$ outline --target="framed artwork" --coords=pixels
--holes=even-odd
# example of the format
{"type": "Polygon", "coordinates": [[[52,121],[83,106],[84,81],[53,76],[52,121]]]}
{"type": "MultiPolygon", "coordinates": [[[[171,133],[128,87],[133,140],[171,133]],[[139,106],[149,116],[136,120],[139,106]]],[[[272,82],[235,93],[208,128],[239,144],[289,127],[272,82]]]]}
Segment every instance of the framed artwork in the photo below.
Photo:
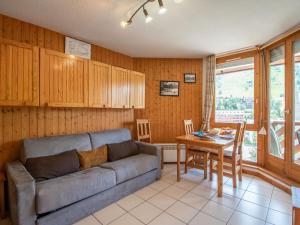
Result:
{"type": "Polygon", "coordinates": [[[196,74],[192,73],[185,73],[184,76],[184,83],[196,83],[196,74]]]}
{"type": "Polygon", "coordinates": [[[179,81],[160,81],[160,96],[179,96],[179,81]]]}
{"type": "Polygon", "coordinates": [[[65,37],[65,52],[66,54],[70,54],[72,55],[81,57],[87,59],[91,59],[91,45],[87,43],[74,39],[69,37],[65,37]]]}

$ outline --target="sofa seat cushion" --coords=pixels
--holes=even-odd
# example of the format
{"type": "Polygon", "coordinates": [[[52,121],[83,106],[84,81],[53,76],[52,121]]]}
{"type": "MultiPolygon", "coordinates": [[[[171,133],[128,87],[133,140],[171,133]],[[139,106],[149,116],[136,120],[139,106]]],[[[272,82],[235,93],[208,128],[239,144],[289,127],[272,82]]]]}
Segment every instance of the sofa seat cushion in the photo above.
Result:
{"type": "Polygon", "coordinates": [[[88,169],[64,176],[40,182],[36,184],[36,210],[37,214],[41,214],[49,212],[55,210],[73,203],[91,196],[108,189],[116,185],[116,175],[114,171],[107,169],[98,167],[94,167],[88,169]]]}
{"type": "Polygon", "coordinates": [[[102,164],[101,167],[102,167],[114,170],[116,173],[117,184],[121,183],[138,176],[146,173],[150,171],[158,168],[158,161],[157,156],[153,155],[143,154],[140,154],[136,155],[119,160],[102,164]]]}

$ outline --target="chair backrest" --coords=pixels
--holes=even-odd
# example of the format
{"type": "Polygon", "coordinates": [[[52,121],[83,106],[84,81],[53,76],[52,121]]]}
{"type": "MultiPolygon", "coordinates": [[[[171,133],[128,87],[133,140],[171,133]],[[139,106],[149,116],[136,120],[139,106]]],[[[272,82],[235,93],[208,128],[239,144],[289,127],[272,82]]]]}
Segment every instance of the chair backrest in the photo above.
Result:
{"type": "Polygon", "coordinates": [[[238,123],[236,133],[234,142],[233,155],[234,157],[236,154],[241,155],[242,153],[242,148],[244,137],[246,125],[246,122],[240,122],[242,123],[238,123]]]}
{"type": "Polygon", "coordinates": [[[187,120],[184,120],[184,124],[185,132],[186,135],[191,134],[193,131],[194,133],[194,130],[193,123],[191,119],[187,120]]]}
{"type": "Polygon", "coordinates": [[[142,141],[151,143],[152,142],[151,138],[151,134],[150,121],[147,119],[137,119],[137,133],[138,141],[142,141]]]}

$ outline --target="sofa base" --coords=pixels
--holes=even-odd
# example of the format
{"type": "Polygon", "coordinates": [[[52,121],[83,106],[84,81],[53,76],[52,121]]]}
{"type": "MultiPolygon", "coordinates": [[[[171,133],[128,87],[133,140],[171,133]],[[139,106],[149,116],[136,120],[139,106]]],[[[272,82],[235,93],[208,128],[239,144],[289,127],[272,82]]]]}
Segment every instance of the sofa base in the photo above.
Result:
{"type": "Polygon", "coordinates": [[[157,179],[157,169],[156,169],[142,175],[113,187],[107,190],[73,204],[53,212],[47,215],[37,218],[37,225],[71,225],[79,220],[84,218],[99,210],[124,197],[153,182],[157,179]]]}

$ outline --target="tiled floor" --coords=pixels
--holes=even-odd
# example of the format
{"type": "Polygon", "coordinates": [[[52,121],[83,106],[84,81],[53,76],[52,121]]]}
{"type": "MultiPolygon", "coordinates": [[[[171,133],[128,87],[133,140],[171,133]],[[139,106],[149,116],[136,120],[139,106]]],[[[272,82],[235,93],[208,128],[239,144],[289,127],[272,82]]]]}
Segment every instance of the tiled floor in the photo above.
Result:
{"type": "MultiPolygon", "coordinates": [[[[146,224],[155,225],[180,225],[184,224],[195,225],[285,225],[291,225],[291,196],[260,179],[246,175],[243,176],[243,181],[238,183],[238,189],[233,189],[231,179],[224,177],[224,195],[221,199],[216,196],[216,187],[217,189],[216,176],[212,182],[203,179],[202,171],[196,170],[189,170],[188,174],[182,175],[182,180],[178,184],[176,181],[176,166],[167,164],[163,170],[162,179],[132,194],[109,206],[78,222],[74,225],[142,225],[146,224]]],[[[0,221],[0,225],[9,224],[9,221],[6,222],[0,221]]]]}

